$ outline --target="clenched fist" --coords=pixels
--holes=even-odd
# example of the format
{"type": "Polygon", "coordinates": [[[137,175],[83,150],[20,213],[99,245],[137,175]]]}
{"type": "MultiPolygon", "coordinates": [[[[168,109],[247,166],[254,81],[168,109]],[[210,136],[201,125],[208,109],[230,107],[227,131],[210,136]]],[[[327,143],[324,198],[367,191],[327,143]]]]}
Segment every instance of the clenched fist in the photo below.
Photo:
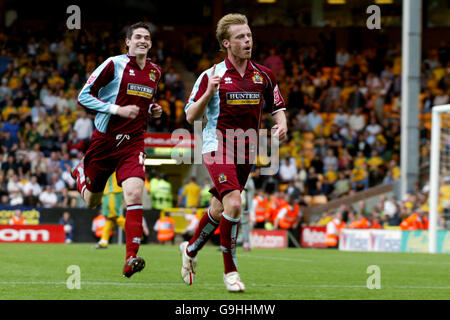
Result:
{"type": "Polygon", "coordinates": [[[128,106],[119,107],[117,111],[117,115],[124,118],[132,119],[136,118],[139,112],[140,108],[136,105],[126,105],[128,106]]]}
{"type": "Polygon", "coordinates": [[[156,103],[154,103],[151,108],[151,115],[153,118],[157,118],[161,117],[163,111],[162,106],[156,103]]]}

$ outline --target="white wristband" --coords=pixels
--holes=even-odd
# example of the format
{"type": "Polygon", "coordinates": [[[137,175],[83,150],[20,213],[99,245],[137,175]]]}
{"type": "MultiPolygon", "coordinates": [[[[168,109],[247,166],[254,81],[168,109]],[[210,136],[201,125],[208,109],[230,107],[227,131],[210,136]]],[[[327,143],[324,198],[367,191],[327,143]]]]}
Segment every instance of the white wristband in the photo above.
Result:
{"type": "Polygon", "coordinates": [[[152,112],[151,110],[154,105],[153,103],[149,105],[148,112],[151,116],[152,112]]]}
{"type": "Polygon", "coordinates": [[[118,108],[120,107],[119,105],[111,104],[110,107],[110,113],[114,115],[117,114],[118,108]]]}

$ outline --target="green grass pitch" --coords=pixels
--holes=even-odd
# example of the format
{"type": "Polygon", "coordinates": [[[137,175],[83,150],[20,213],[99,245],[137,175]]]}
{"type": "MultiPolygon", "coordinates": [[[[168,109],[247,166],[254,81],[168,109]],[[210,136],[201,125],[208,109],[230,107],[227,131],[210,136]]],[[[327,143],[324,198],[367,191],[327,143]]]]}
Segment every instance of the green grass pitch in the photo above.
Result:
{"type": "Polygon", "coordinates": [[[146,259],[146,268],[129,279],[122,277],[121,272],[124,262],[125,246],[113,245],[104,250],[93,250],[91,244],[0,244],[0,299],[47,300],[133,299],[158,300],[214,300],[259,299],[263,300],[344,299],[446,299],[450,299],[450,255],[443,254],[377,253],[342,252],[335,250],[311,249],[254,249],[247,253],[238,248],[237,255],[241,278],[246,285],[246,293],[227,293],[222,279],[223,265],[221,253],[214,246],[206,246],[198,255],[199,260],[195,284],[191,286],[183,284],[180,274],[181,262],[177,246],[142,245],[139,254],[146,259]],[[72,264],[80,267],[81,289],[68,289],[66,282],[70,274],[66,270],[72,264]],[[380,267],[381,289],[368,289],[366,283],[371,274],[366,273],[369,265],[376,265],[380,267]]]}

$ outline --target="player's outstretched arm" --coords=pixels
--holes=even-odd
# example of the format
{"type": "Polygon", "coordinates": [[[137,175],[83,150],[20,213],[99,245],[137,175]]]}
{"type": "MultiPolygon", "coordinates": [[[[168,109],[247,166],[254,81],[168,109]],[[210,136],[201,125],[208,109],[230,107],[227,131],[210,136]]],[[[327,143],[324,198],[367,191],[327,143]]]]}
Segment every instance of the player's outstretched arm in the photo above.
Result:
{"type": "Polygon", "coordinates": [[[216,65],[214,65],[210,76],[208,79],[208,83],[207,88],[203,95],[196,101],[191,104],[187,110],[186,114],[186,118],[189,123],[192,124],[204,114],[207,106],[210,100],[213,95],[218,89],[221,79],[220,75],[215,75],[215,69],[216,65]]]}

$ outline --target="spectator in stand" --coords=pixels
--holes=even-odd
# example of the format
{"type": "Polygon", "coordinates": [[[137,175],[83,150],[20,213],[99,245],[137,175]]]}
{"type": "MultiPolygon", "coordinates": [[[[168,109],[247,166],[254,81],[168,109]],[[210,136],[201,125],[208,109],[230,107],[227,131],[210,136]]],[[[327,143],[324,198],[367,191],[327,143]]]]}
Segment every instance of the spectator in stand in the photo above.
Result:
{"type": "Polygon", "coordinates": [[[345,113],[344,112],[342,108],[339,108],[337,113],[333,120],[336,125],[340,128],[342,128],[347,125],[347,124],[349,120],[348,115],[345,113]]]}
{"type": "Polygon", "coordinates": [[[56,110],[55,110],[57,99],[57,98],[54,92],[54,89],[50,89],[49,88],[48,93],[42,100],[42,102],[45,108],[46,108],[46,112],[48,115],[52,115],[55,114],[56,110]]]}
{"type": "Polygon", "coordinates": [[[317,128],[318,126],[322,126],[323,124],[323,119],[321,115],[319,114],[318,109],[317,107],[314,107],[310,113],[308,115],[308,120],[309,128],[314,132],[317,128]]]}
{"type": "Polygon", "coordinates": [[[296,162],[294,158],[284,158],[280,166],[279,171],[280,182],[285,184],[288,183],[294,182],[295,178],[297,174],[297,169],[296,162]]]}
{"type": "Polygon", "coordinates": [[[7,187],[7,191],[9,195],[9,204],[12,206],[18,206],[23,204],[24,200],[22,192],[23,186],[24,185],[20,182],[19,177],[17,174],[12,174],[11,178],[9,179],[8,180],[7,187]]]}
{"type": "Polygon", "coordinates": [[[330,196],[330,199],[336,199],[348,194],[351,189],[351,186],[350,181],[348,177],[343,171],[339,171],[338,174],[338,179],[334,185],[334,188],[330,196]]]}
{"type": "Polygon", "coordinates": [[[166,72],[164,77],[165,83],[171,90],[172,87],[175,83],[177,79],[177,75],[175,71],[174,67],[170,67],[168,71],[169,72],[166,72]]]}
{"type": "Polygon", "coordinates": [[[326,156],[323,160],[324,167],[324,171],[326,172],[331,170],[334,171],[337,169],[339,164],[338,159],[335,155],[333,149],[329,148],[327,151],[327,155],[326,156]]]}
{"type": "Polygon", "coordinates": [[[17,110],[20,121],[30,120],[29,119],[29,118],[31,115],[31,109],[29,106],[29,104],[28,99],[23,99],[21,104],[18,108],[17,110]]]}
{"type": "Polygon", "coordinates": [[[33,206],[31,207],[37,206],[40,193],[42,192],[42,188],[41,187],[37,181],[37,178],[34,174],[29,181],[27,181],[23,187],[24,203],[25,206],[33,206]]]}
{"type": "Polygon", "coordinates": [[[83,110],[79,119],[76,120],[74,124],[73,130],[77,132],[77,137],[87,143],[89,143],[90,138],[93,132],[93,125],[92,120],[88,117],[87,112],[83,110]]]}
{"type": "Polygon", "coordinates": [[[68,101],[65,94],[64,89],[60,89],[59,92],[58,97],[57,95],[55,106],[57,115],[58,114],[60,114],[64,112],[64,109],[69,107],[68,101]]]}
{"type": "Polygon", "coordinates": [[[373,186],[378,183],[381,182],[382,177],[385,171],[384,168],[384,161],[379,155],[377,150],[372,150],[372,153],[371,158],[368,159],[367,162],[369,173],[370,185],[373,186]]]}
{"type": "Polygon", "coordinates": [[[18,163],[17,163],[14,155],[13,154],[9,154],[7,157],[7,161],[2,163],[1,168],[2,171],[6,173],[7,173],[11,170],[16,174],[20,173],[19,172],[19,167],[18,163]]]}
{"type": "Polygon", "coordinates": [[[9,117],[7,122],[3,124],[2,131],[3,132],[9,132],[11,139],[12,143],[14,144],[18,144],[19,142],[19,134],[20,126],[18,118],[19,117],[15,114],[11,114],[9,117]]]}
{"type": "Polygon", "coordinates": [[[365,126],[366,122],[366,121],[365,117],[361,114],[361,108],[356,108],[355,111],[355,113],[350,116],[349,119],[349,124],[351,129],[357,132],[359,132],[363,130],[365,126]]]}
{"type": "Polygon", "coordinates": [[[314,166],[310,166],[308,170],[308,174],[306,182],[307,195],[314,196],[320,194],[321,186],[321,180],[320,176],[316,171],[315,167],[314,166]]]}
{"type": "Polygon", "coordinates": [[[85,149],[85,145],[84,140],[78,138],[78,135],[76,131],[71,131],[70,135],[71,137],[69,141],[68,146],[70,154],[72,157],[77,155],[79,153],[78,152],[86,150],[85,149]]]}
{"type": "Polygon", "coordinates": [[[3,109],[1,113],[3,118],[4,119],[6,120],[10,118],[11,115],[17,115],[17,109],[14,105],[12,100],[7,97],[6,98],[6,105],[3,109]]]}
{"type": "Polygon", "coordinates": [[[367,165],[364,163],[359,166],[355,166],[352,172],[351,180],[352,184],[352,189],[355,190],[365,190],[369,188],[369,175],[367,169],[367,165]]]}
{"type": "Polygon", "coordinates": [[[27,177],[30,175],[31,171],[31,163],[27,155],[25,155],[22,159],[18,165],[18,173],[20,177],[27,177]]]}
{"type": "Polygon", "coordinates": [[[53,190],[51,185],[46,185],[44,192],[40,193],[39,200],[41,204],[44,208],[52,208],[57,207],[58,203],[58,199],[57,195],[53,190]]]}
{"type": "Polygon", "coordinates": [[[56,194],[58,198],[58,202],[62,201],[64,189],[66,189],[66,186],[64,182],[60,177],[58,172],[53,172],[51,176],[50,185],[51,185],[53,190],[56,194]]]}
{"type": "Polygon", "coordinates": [[[269,56],[263,61],[263,65],[271,69],[274,74],[278,77],[283,69],[284,69],[284,64],[283,60],[275,48],[271,48],[270,51],[269,56]]]}

